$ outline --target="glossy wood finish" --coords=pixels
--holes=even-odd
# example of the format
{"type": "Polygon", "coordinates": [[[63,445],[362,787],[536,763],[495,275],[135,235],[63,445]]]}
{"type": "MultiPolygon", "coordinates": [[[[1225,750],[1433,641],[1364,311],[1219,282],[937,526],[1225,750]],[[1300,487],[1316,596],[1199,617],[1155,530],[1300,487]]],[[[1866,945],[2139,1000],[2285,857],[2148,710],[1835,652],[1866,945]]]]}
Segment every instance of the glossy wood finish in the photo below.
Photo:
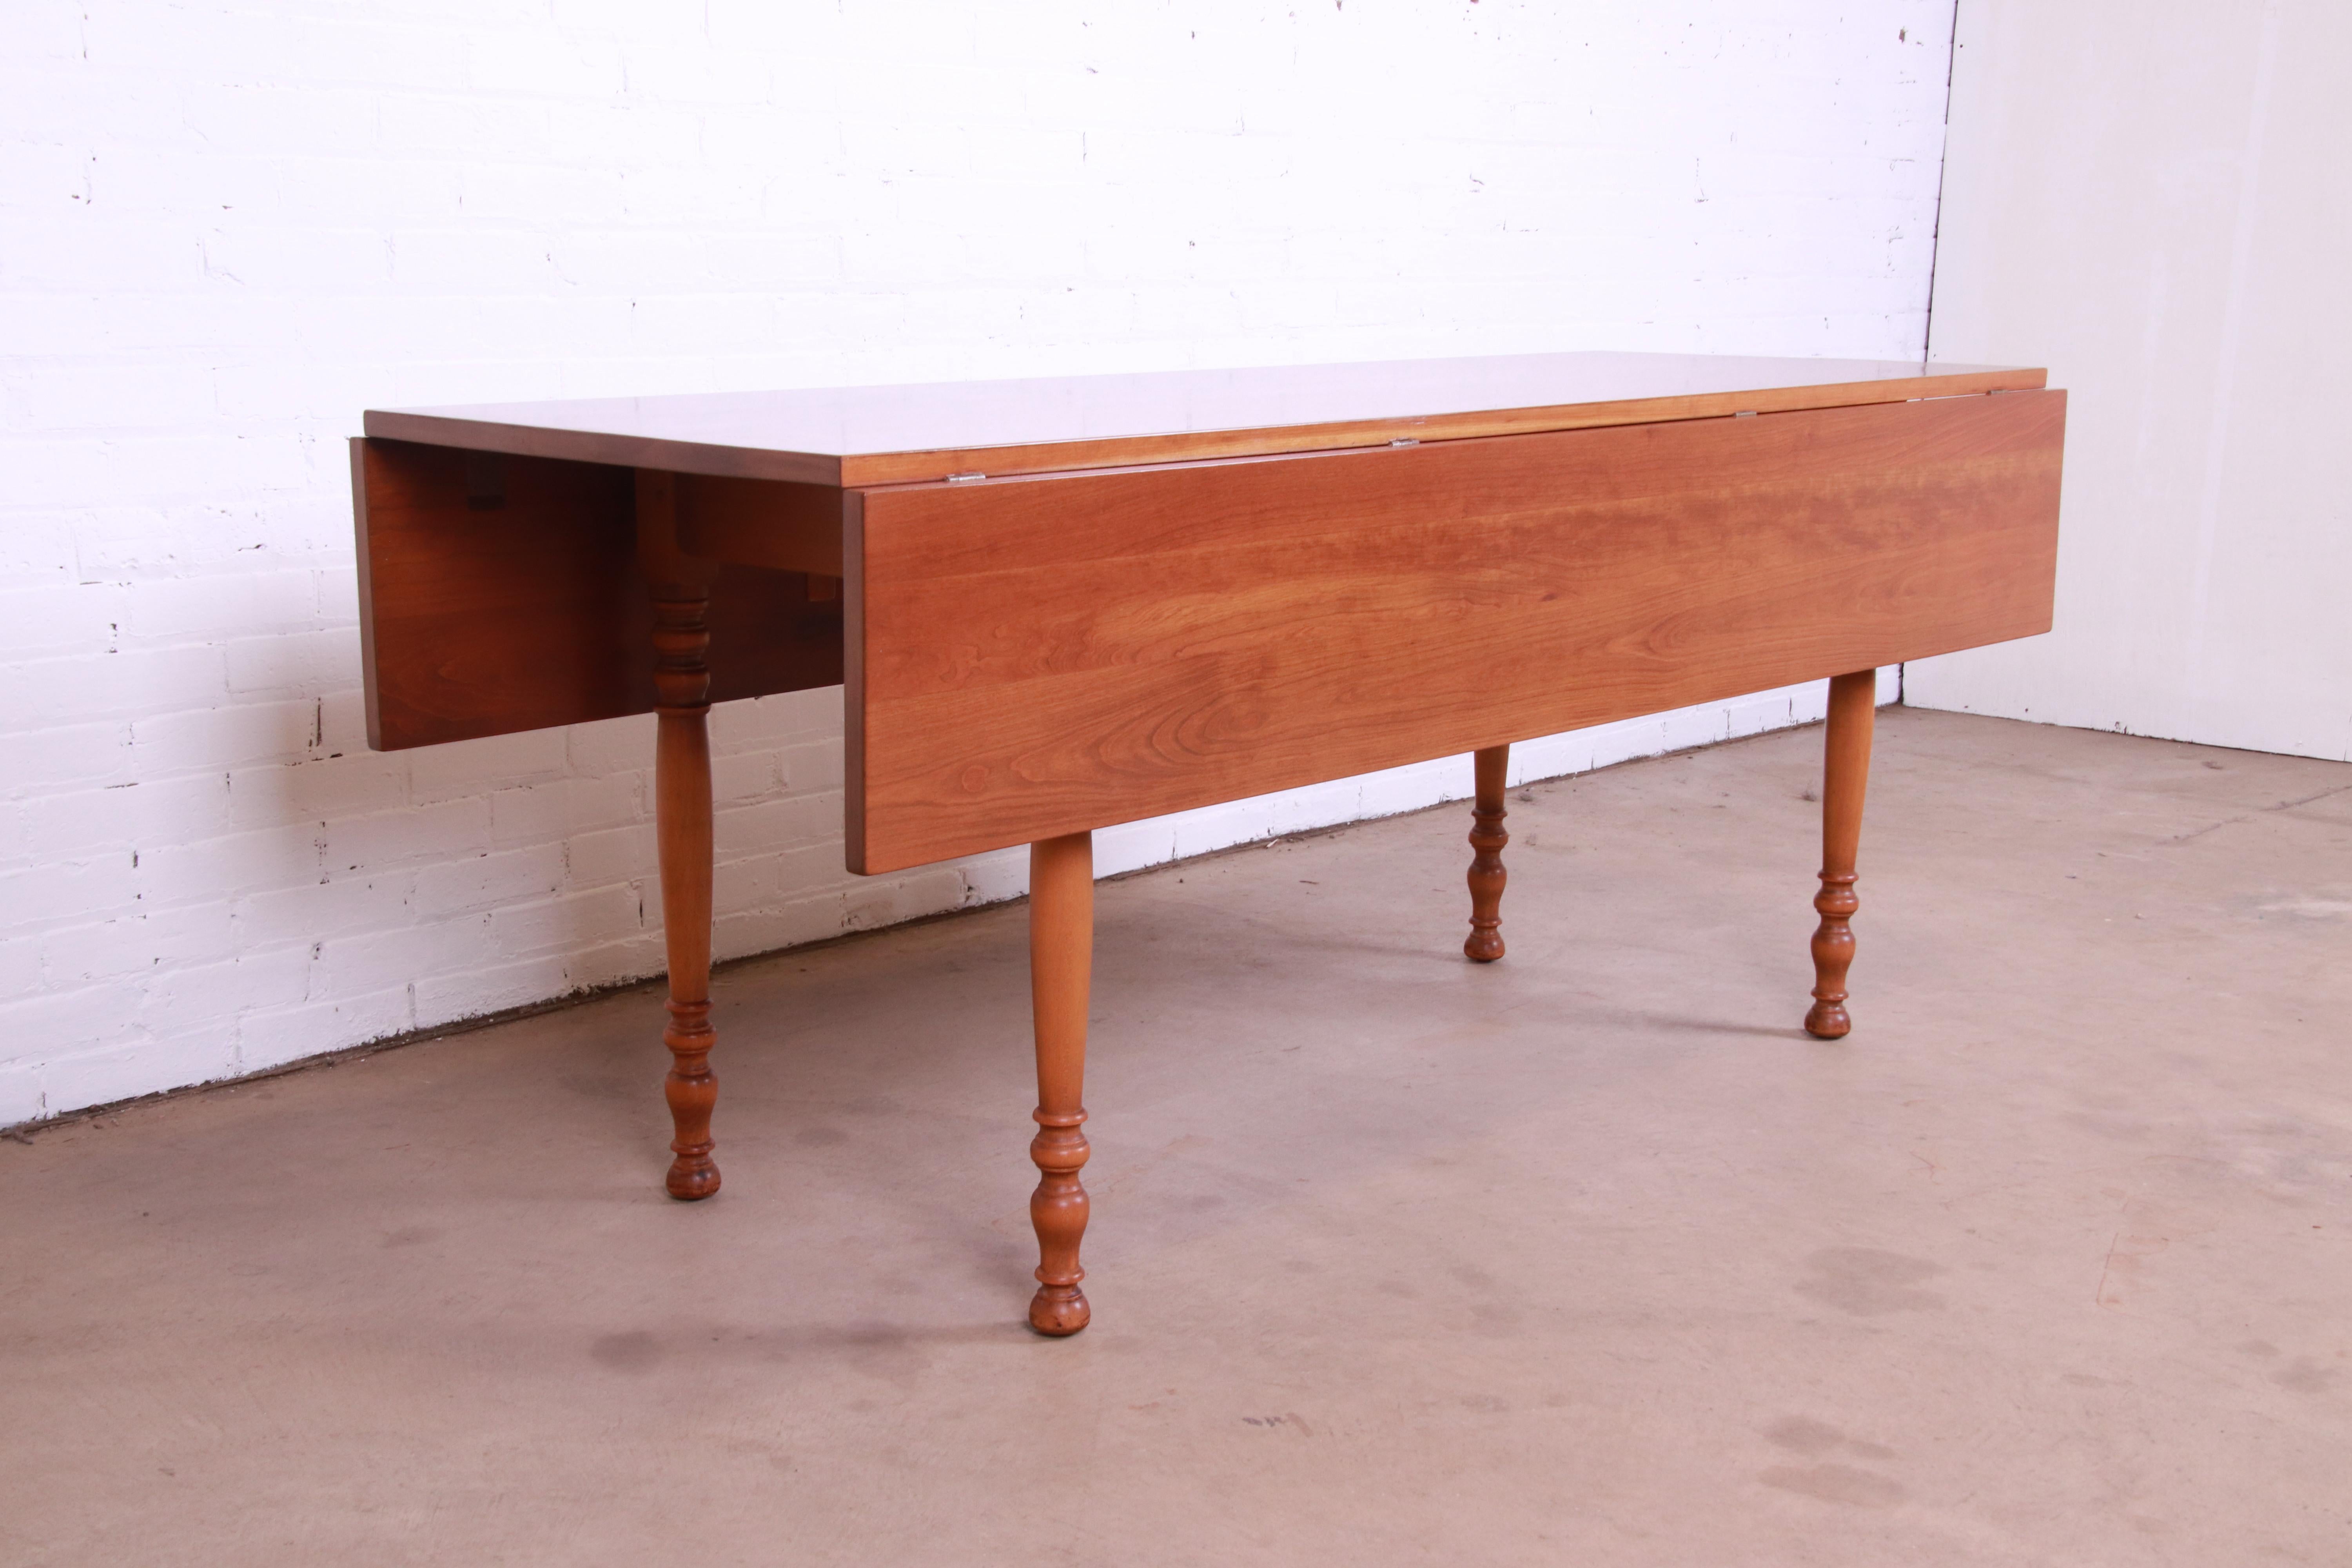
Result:
{"type": "Polygon", "coordinates": [[[654,696],[646,660],[651,620],[644,581],[636,570],[631,474],[625,470],[467,453],[394,442],[358,441],[352,447],[362,645],[370,745],[391,750],[643,711],[654,696]]]}
{"type": "Polygon", "coordinates": [[[718,1192],[720,1183],[710,1128],[718,1088],[709,1060],[716,1037],[709,1019],[713,906],[713,800],[708,725],[709,686],[708,610],[718,563],[685,554],[677,542],[675,484],[668,473],[635,475],[635,498],[640,560],[656,607],[651,661],[658,700],[655,774],[656,829],[667,970],[667,1023],[663,1038],[673,1058],[664,1091],[674,1122],[673,1160],[666,1187],[674,1198],[697,1201],[718,1192]]]}
{"type": "Polygon", "coordinates": [[[683,535],[701,552],[733,563],[712,584],[715,701],[832,684],[843,679],[838,513],[858,504],[856,489],[979,470],[997,474],[1317,451],[1851,405],[2042,385],[2042,371],[1896,363],[1597,353],[1157,374],[1025,382],[834,389],[371,413],[352,452],[364,671],[372,745],[396,749],[649,711],[655,697],[640,652],[649,633],[649,602],[634,563],[629,473],[638,468],[679,473],[683,535]]]}
{"type": "MultiPolygon", "coordinates": [[[[650,659],[653,603],[637,555],[630,469],[446,449],[394,441],[356,440],[352,449],[369,744],[394,750],[646,712],[657,701],[650,659]]],[[[838,684],[842,678],[838,565],[814,594],[805,573],[741,563],[720,568],[710,583],[713,701],[838,684]]]]}
{"type": "Polygon", "coordinates": [[[1532,737],[2048,629],[2064,395],[2050,391],[1433,444],[1412,448],[868,490],[848,522],[848,861],[853,871],[879,872],[1532,737]]]}
{"type": "Polygon", "coordinates": [[[1403,443],[1463,439],[1869,404],[1993,391],[2037,389],[2042,383],[2005,370],[1973,374],[1864,381],[1840,385],[1799,385],[1490,410],[1473,413],[1382,417],[1249,430],[1207,430],[1185,434],[860,456],[842,459],[843,483],[871,486],[936,479],[961,472],[1002,476],[1383,447],[1403,443]]]}
{"type": "Polygon", "coordinates": [[[1092,936],[1092,827],[1475,749],[1469,959],[1499,959],[1507,741],[1832,675],[1813,1033],[1842,1036],[1874,667],[2048,628],[2064,400],[2035,370],[1620,355],[1573,355],[374,414],[352,450],[371,743],[387,749],[656,710],[656,789],[668,984],[673,1195],[712,1194],[710,701],[847,680],[846,848],[852,870],[881,872],[1013,843],[1031,844],[1031,957],[1037,1074],[1034,1329],[1059,1337],[1087,1326],[1084,1074],[1092,936]]]}
{"type": "Polygon", "coordinates": [[[1832,677],[1830,685],[1822,795],[1823,863],[1814,906],[1822,918],[1811,945],[1816,973],[1814,1002],[1803,1023],[1808,1032],[1821,1038],[1840,1038],[1850,1031],[1851,1020],[1845,1007],[1847,977],[1855,945],[1850,921],[1858,908],[1855,868],[1874,721],[1876,693],[1876,670],[1863,670],[1832,677]]]}
{"type": "Polygon", "coordinates": [[[1042,1175],[1029,1205],[1042,1256],[1028,1321],[1041,1334],[1058,1337],[1076,1333],[1088,1324],[1091,1310],[1081,1288],[1080,1244],[1089,1218],[1089,1199],[1079,1176],[1091,1151],[1084,1131],[1083,1089],[1093,936],[1093,863],[1091,834],[1081,833],[1034,843],[1030,856],[1030,931],[1033,1009],[1039,1103],[1033,1116],[1038,1127],[1030,1152],[1042,1175]]]}
{"type": "Polygon", "coordinates": [[[364,429],[373,437],[626,467],[849,488],[935,479],[969,470],[999,475],[1380,446],[1402,439],[1454,439],[2042,387],[2040,369],[1814,359],[1591,353],[1154,373],[1048,379],[587,400],[367,413],[364,429]]]}
{"type": "Polygon", "coordinates": [[[1474,824],[1468,839],[1475,854],[1466,878],[1472,903],[1471,933],[1465,942],[1465,955],[1475,962],[1490,963],[1505,956],[1505,945],[1500,934],[1500,904],[1507,879],[1501,854],[1510,839],[1503,826],[1507,814],[1504,805],[1510,748],[1506,745],[1480,749],[1474,753],[1474,824]]]}

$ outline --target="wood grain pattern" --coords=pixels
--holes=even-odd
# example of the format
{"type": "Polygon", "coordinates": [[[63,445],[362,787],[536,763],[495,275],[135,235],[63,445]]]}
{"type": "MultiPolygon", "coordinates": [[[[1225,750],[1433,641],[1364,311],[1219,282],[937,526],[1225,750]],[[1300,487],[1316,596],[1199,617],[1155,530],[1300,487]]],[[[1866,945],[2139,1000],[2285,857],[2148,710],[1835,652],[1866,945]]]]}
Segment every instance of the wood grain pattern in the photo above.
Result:
{"type": "Polygon", "coordinates": [[[1508,879],[1501,855],[1510,838],[1503,825],[1507,816],[1505,802],[1509,751],[1508,745],[1478,749],[1474,754],[1474,824],[1468,839],[1475,852],[1466,878],[1472,901],[1471,933],[1465,942],[1465,955],[1475,963],[1491,963],[1505,956],[1506,947],[1500,934],[1499,905],[1508,879]]]}
{"type": "Polygon", "coordinates": [[[1000,475],[1381,446],[1401,439],[1454,439],[2042,387],[2046,373],[2034,368],[1665,353],[1577,353],[933,384],[573,400],[365,414],[367,435],[442,446],[670,471],[837,487],[934,480],[968,470],[1000,475]]]}
{"type": "MultiPolygon", "coordinates": [[[[363,439],[352,444],[369,744],[392,750],[650,711],[656,698],[650,659],[653,606],[636,555],[631,469],[363,439]]],[[[714,701],[819,687],[841,680],[841,606],[836,597],[813,598],[805,574],[730,564],[713,580],[709,610],[714,701]]]]}
{"type": "Polygon", "coordinates": [[[2064,394],[2044,391],[1431,444],[1419,447],[863,491],[846,527],[849,867],[870,874],[1406,763],[2047,630],[2050,615],[2064,394]]]}
{"type": "Polygon", "coordinates": [[[1089,1156],[1083,1095],[1093,931],[1092,836],[1081,832],[1031,846],[1030,934],[1034,1024],[1039,1098],[1031,1154],[1041,1178],[1031,1200],[1031,1215],[1042,1254],[1028,1321],[1039,1333],[1057,1337],[1078,1333],[1090,1321],[1090,1308],[1079,1286],[1086,1274],[1078,1259],[1091,1205],[1079,1175],[1089,1156]]]}
{"type": "Polygon", "coordinates": [[[352,443],[363,660],[371,746],[387,750],[607,717],[650,708],[649,607],[635,564],[634,507],[630,470],[504,458],[490,491],[478,464],[469,485],[467,453],[362,439],[352,443]]]}
{"type": "Polygon", "coordinates": [[[1812,1005],[1804,1020],[1805,1030],[1820,1038],[1838,1038],[1849,1033],[1847,977],[1855,949],[1850,921],[1858,910],[1856,864],[1875,715],[1876,671],[1865,670],[1842,674],[1831,679],[1826,727],[1822,801],[1823,860],[1814,906],[1821,919],[1810,946],[1816,973],[1812,1005]]]}

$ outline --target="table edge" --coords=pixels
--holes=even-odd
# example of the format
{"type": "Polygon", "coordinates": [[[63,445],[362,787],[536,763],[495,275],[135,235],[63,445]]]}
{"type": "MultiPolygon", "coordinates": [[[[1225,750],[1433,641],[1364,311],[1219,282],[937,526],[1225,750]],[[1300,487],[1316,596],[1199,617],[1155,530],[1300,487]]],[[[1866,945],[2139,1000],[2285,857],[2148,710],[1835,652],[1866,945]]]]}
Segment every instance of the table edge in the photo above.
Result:
{"type": "Polygon", "coordinates": [[[609,432],[568,430],[416,411],[367,410],[362,418],[366,437],[473,450],[698,474],[849,488],[934,481],[961,474],[1029,474],[1378,447],[1405,441],[1458,439],[1760,413],[1777,413],[2046,387],[2046,368],[2005,366],[1940,374],[1929,367],[1915,376],[1741,391],[1369,418],[1339,422],[842,455],[679,440],[609,432]]]}

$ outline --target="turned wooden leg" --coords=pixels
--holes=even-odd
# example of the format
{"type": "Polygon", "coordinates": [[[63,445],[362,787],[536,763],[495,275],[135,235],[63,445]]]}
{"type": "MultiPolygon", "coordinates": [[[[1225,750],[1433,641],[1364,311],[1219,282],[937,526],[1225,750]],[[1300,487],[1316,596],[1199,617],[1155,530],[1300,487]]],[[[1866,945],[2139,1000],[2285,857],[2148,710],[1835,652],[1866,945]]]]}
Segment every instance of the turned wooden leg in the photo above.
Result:
{"type": "Polygon", "coordinates": [[[1043,1335],[1072,1335],[1087,1326],[1091,1310],[1079,1285],[1085,1274],[1079,1261],[1080,1243],[1089,1217],[1089,1200],[1078,1176],[1089,1155],[1082,1099],[1091,955],[1093,889],[1091,834],[1084,832],[1035,843],[1031,847],[1030,928],[1033,1004],[1039,1101],[1033,1117],[1040,1128],[1030,1149],[1042,1178],[1031,1200],[1031,1215],[1040,1247],[1039,1286],[1028,1310],[1031,1326],[1043,1335]]]}
{"type": "Polygon", "coordinates": [[[1507,950],[1499,933],[1499,906],[1507,878],[1501,855],[1510,837],[1502,826],[1507,815],[1504,803],[1510,747],[1504,745],[1478,750],[1474,753],[1475,779],[1474,825],[1467,839],[1475,853],[1466,877],[1472,902],[1471,932],[1465,944],[1465,956],[1475,962],[1487,963],[1501,959],[1507,950]]]}
{"type": "Polygon", "coordinates": [[[712,946],[713,805],[708,730],[709,563],[679,555],[675,546],[669,475],[640,471],[638,485],[639,558],[652,584],[657,727],[655,769],[656,817],[668,982],[667,1023],[663,1038],[674,1059],[664,1087],[675,1130],[667,1191],[680,1201],[706,1198],[720,1188],[710,1127],[718,1088],[708,1059],[714,1043],[709,990],[712,946]]]}
{"type": "Polygon", "coordinates": [[[1850,921],[1858,908],[1855,867],[1874,721],[1876,678],[1874,669],[1834,677],[1831,681],[1822,794],[1823,863],[1814,905],[1822,919],[1811,943],[1816,975],[1813,1005],[1803,1022],[1807,1032],[1822,1038],[1838,1038],[1849,1033],[1852,1023],[1845,1008],[1847,975],[1855,947],[1850,921]]]}

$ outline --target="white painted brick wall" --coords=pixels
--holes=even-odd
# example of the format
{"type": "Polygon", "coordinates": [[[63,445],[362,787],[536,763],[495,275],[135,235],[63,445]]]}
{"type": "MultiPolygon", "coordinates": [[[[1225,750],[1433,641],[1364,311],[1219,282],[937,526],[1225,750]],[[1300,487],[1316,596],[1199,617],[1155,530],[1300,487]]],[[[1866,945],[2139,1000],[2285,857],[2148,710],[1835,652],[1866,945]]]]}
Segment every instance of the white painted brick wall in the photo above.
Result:
{"type": "MultiPolygon", "coordinates": [[[[0,1124],[229,1074],[658,970],[646,719],[383,756],[364,749],[344,441],[365,405],[1596,347],[1912,357],[1921,351],[1942,132],[1950,0],[1572,6],[1523,0],[1014,5],[562,0],[10,1],[0,57],[0,1124]]],[[[839,869],[840,696],[829,690],[719,710],[719,952],[741,954],[1019,892],[1016,855],[859,881],[839,869]]],[[[1106,870],[1463,794],[1459,759],[1104,834],[1106,870]]],[[[1819,691],[1775,695],[1522,747],[1522,773],[1548,774],[1815,715],[1819,691]]]]}

